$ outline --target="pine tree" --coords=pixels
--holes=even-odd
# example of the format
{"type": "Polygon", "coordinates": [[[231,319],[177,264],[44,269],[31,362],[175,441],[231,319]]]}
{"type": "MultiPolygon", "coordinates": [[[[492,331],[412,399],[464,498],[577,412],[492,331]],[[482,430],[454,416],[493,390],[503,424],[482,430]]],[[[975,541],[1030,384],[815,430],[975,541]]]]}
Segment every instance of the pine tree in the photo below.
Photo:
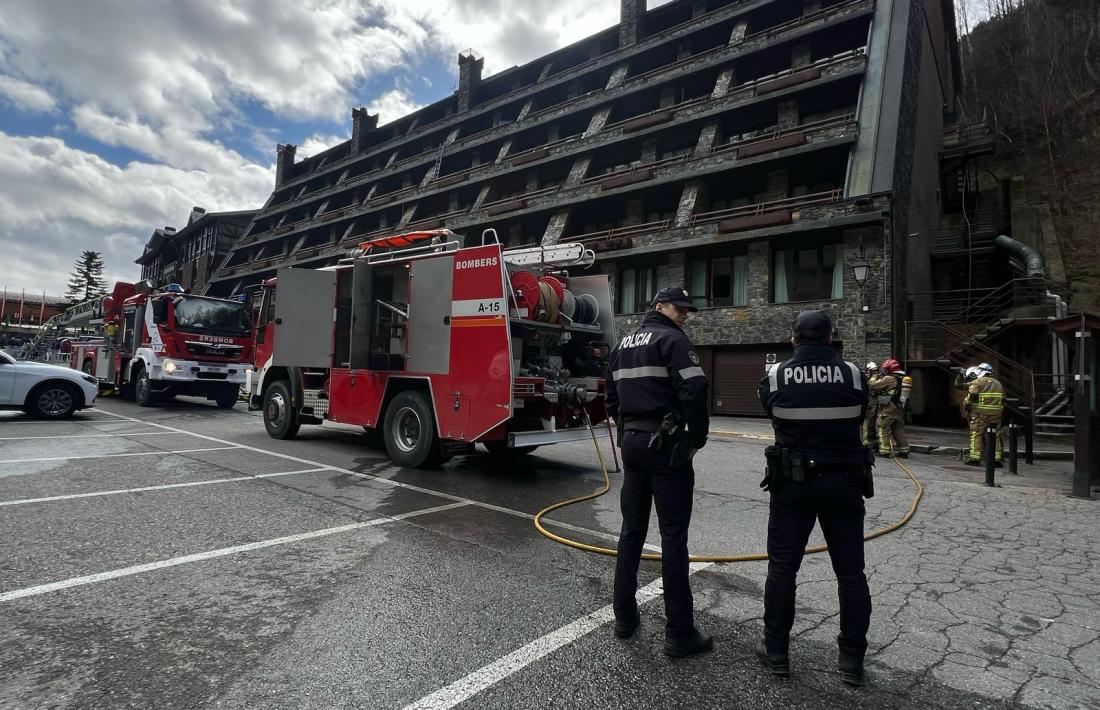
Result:
{"type": "Polygon", "coordinates": [[[104,262],[100,253],[89,250],[84,250],[76,261],[74,268],[67,285],[66,297],[73,305],[105,294],[106,290],[103,275],[104,262]]]}

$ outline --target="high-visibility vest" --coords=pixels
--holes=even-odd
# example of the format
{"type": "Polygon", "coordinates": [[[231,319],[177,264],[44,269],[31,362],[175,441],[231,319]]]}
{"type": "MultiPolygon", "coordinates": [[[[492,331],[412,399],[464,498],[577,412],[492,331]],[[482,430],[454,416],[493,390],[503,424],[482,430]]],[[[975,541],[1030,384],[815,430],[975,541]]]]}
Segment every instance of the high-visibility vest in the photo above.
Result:
{"type": "Polygon", "coordinates": [[[1002,414],[1005,400],[1005,395],[1002,384],[991,376],[983,376],[972,382],[969,388],[968,399],[972,407],[976,411],[991,414],[1002,414]]]}

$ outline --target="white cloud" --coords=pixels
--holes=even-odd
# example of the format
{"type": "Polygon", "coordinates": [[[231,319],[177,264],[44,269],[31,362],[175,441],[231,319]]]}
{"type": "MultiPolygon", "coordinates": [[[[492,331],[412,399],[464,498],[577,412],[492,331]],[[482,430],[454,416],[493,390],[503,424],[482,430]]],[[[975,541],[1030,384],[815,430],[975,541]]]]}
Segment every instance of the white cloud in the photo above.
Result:
{"type": "Polygon", "coordinates": [[[369,114],[379,114],[379,125],[384,124],[402,117],[418,109],[423,105],[413,101],[402,89],[393,89],[370,102],[366,107],[369,114]]]}
{"type": "Polygon", "coordinates": [[[16,78],[0,74],[0,94],[20,109],[33,112],[50,112],[55,108],[56,102],[50,93],[41,87],[16,78]]]}
{"type": "MultiPolygon", "coordinates": [[[[441,60],[456,74],[456,53],[471,46],[484,55],[487,75],[528,61],[617,23],[618,0],[297,0],[288,3],[263,0],[122,0],[59,4],[37,0],[3,0],[0,9],[0,100],[29,112],[53,112],[54,134],[76,131],[106,145],[125,147],[144,157],[121,167],[52,137],[15,137],[0,132],[0,238],[6,246],[0,265],[0,285],[62,290],[73,258],[80,249],[104,251],[111,277],[133,278],[133,262],[154,227],[183,223],[193,204],[215,210],[255,208],[265,201],[273,185],[274,142],[295,141],[286,124],[253,125],[246,106],[258,103],[282,121],[332,121],[340,129],[317,131],[300,144],[300,156],[315,154],[347,138],[351,107],[365,104],[384,124],[420,108],[410,88],[419,85],[425,60],[441,60]],[[265,164],[255,164],[226,144],[261,147],[265,164]],[[358,96],[355,88],[367,82],[393,87],[380,95],[358,96]]],[[[447,93],[451,82],[435,83],[438,99],[447,93]]]]}
{"type": "Polygon", "coordinates": [[[362,78],[377,75],[405,62],[429,38],[425,30],[401,14],[392,18],[373,4],[347,0],[308,0],[293,3],[243,0],[232,5],[218,0],[167,2],[67,3],[62,13],[55,4],[32,0],[5,0],[0,11],[0,38],[7,46],[6,64],[25,79],[53,81],[77,102],[93,102],[109,114],[156,117],[158,121],[195,128],[205,125],[207,116],[232,106],[241,96],[250,98],[283,115],[345,120],[353,102],[349,90],[362,78]]]}
{"type": "Polygon", "coordinates": [[[301,142],[298,146],[296,155],[299,160],[316,155],[346,140],[350,137],[350,133],[342,136],[328,134],[328,135],[318,133],[313,135],[301,142]]]}
{"type": "Polygon", "coordinates": [[[132,263],[154,228],[182,223],[196,203],[212,211],[255,208],[267,198],[273,183],[273,170],[256,165],[244,165],[230,172],[206,172],[140,162],[118,167],[93,154],[71,148],[58,138],[10,136],[0,131],[0,239],[5,245],[4,259],[0,263],[0,286],[63,291],[69,269],[81,248],[103,252],[111,278],[135,279],[137,268],[132,263]]]}

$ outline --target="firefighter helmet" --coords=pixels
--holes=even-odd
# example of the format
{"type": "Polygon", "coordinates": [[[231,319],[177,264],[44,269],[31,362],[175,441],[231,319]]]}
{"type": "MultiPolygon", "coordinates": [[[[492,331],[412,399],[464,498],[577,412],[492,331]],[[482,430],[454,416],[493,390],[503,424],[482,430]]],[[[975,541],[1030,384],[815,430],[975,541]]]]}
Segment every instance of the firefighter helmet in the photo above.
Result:
{"type": "Polygon", "coordinates": [[[965,381],[971,381],[977,379],[979,376],[979,371],[977,367],[972,367],[965,369],[965,381]]]}
{"type": "Polygon", "coordinates": [[[900,364],[896,359],[890,358],[883,361],[880,367],[882,372],[887,373],[894,373],[902,371],[900,364]]]}
{"type": "Polygon", "coordinates": [[[879,365],[872,361],[866,364],[865,369],[868,372],[877,372],[879,369],[879,365]]]}
{"type": "Polygon", "coordinates": [[[991,375],[993,372],[993,366],[987,362],[983,362],[976,366],[974,370],[978,371],[979,376],[987,375],[991,375]]]}

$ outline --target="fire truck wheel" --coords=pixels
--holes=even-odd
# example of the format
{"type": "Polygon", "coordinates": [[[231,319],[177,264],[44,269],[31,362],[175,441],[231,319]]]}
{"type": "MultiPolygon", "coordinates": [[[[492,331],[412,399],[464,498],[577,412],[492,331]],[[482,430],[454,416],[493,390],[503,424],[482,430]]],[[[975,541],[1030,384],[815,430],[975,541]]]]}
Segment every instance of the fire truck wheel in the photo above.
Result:
{"type": "Polygon", "coordinates": [[[239,388],[235,385],[231,385],[220,389],[215,395],[215,400],[216,404],[219,409],[228,409],[233,407],[238,400],[238,396],[239,388]]]}
{"type": "Polygon", "coordinates": [[[149,407],[156,403],[156,396],[153,392],[146,368],[141,367],[138,372],[134,386],[135,402],[142,407],[149,407]]]}
{"type": "Polygon", "coordinates": [[[523,447],[509,448],[506,441],[489,441],[483,443],[488,452],[495,456],[520,456],[530,454],[538,448],[538,445],[525,446],[523,447]]]}
{"type": "Polygon", "coordinates": [[[293,409],[289,383],[284,380],[280,380],[273,383],[266,391],[264,396],[263,417],[266,430],[272,438],[281,439],[293,439],[299,431],[300,421],[297,412],[293,409]]]}
{"type": "Polygon", "coordinates": [[[433,413],[425,395],[419,392],[409,391],[398,394],[387,407],[384,423],[384,436],[387,452],[394,463],[407,468],[428,468],[436,466],[442,461],[440,443],[436,434],[433,413]]]}

